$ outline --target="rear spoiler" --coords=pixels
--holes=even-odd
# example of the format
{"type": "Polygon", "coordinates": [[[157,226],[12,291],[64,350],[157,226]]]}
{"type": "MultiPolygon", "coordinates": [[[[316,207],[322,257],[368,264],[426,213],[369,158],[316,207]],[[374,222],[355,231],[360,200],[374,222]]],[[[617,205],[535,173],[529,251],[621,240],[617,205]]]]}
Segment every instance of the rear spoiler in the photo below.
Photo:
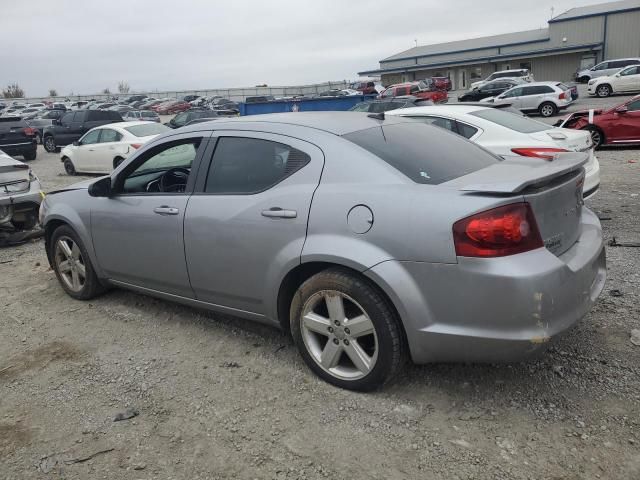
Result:
{"type": "Polygon", "coordinates": [[[552,161],[536,161],[530,158],[510,158],[446,183],[446,185],[457,187],[459,191],[470,192],[494,193],[503,194],[520,192],[531,186],[547,183],[551,180],[580,169],[589,159],[589,153],[576,153],[571,152],[557,154],[552,161]]]}

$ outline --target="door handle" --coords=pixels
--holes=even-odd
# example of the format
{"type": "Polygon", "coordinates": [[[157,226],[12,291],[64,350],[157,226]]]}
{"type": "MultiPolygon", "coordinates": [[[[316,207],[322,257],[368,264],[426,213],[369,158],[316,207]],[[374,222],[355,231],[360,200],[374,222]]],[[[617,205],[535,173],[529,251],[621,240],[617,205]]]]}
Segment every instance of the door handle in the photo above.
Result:
{"type": "Polygon", "coordinates": [[[179,211],[179,209],[174,207],[164,206],[160,206],[162,207],[157,207],[153,209],[154,213],[161,215],[178,215],[179,211]]]}
{"type": "Polygon", "coordinates": [[[287,218],[291,219],[297,217],[297,211],[293,210],[289,210],[278,207],[273,207],[268,210],[263,210],[261,214],[265,217],[274,218],[287,218]]]}

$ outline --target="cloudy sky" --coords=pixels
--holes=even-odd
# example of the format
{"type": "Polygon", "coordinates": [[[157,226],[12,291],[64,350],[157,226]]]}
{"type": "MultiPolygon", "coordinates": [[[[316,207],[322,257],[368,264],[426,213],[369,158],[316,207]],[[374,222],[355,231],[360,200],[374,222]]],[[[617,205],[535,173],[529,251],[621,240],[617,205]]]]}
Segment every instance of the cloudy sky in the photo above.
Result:
{"type": "Polygon", "coordinates": [[[378,67],[378,60],[412,47],[416,38],[420,45],[545,27],[553,5],[556,15],[573,7],[596,3],[598,0],[542,0],[538,2],[522,2],[514,0],[403,0],[399,2],[372,0],[127,0],[30,0],[21,2],[3,1],[0,25],[0,87],[16,81],[30,97],[44,95],[53,87],[62,95],[96,93],[107,87],[116,92],[118,80],[126,80],[135,91],[255,86],[259,84],[292,85],[357,78],[357,72],[378,67]]]}

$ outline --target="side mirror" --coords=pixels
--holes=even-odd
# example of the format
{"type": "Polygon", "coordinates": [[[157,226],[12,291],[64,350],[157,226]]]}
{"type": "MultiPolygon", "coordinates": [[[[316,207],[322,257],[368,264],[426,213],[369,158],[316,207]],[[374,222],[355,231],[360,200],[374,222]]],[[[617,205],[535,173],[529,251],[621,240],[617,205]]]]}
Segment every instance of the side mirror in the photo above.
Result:
{"type": "Polygon", "coordinates": [[[73,144],[71,145],[75,146],[79,146],[82,144],[77,140],[71,143],[73,144]]]}
{"type": "Polygon", "coordinates": [[[61,119],[59,118],[57,118],[52,120],[52,124],[57,125],[62,125],[61,119]]]}
{"type": "Polygon", "coordinates": [[[107,197],[111,196],[111,177],[107,176],[97,181],[89,186],[88,191],[89,195],[93,197],[107,197]]]}
{"type": "Polygon", "coordinates": [[[616,109],[615,111],[620,114],[624,114],[628,112],[628,108],[625,106],[621,106],[617,108],[616,109]]]}

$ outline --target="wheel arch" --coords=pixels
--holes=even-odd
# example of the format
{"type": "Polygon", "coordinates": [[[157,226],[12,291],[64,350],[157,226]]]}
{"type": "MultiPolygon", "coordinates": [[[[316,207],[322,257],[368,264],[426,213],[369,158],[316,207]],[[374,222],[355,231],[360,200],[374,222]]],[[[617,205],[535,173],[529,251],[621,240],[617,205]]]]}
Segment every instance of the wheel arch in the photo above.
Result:
{"type": "Polygon", "coordinates": [[[340,268],[363,280],[379,293],[397,317],[403,337],[403,342],[407,343],[405,326],[399,310],[386,290],[380,285],[370,276],[365,273],[368,268],[357,269],[347,264],[348,262],[341,262],[337,259],[323,261],[311,261],[297,265],[288,272],[281,281],[277,297],[277,319],[283,331],[288,335],[290,334],[290,307],[296,292],[301,285],[308,279],[321,272],[333,268],[340,268]]]}

